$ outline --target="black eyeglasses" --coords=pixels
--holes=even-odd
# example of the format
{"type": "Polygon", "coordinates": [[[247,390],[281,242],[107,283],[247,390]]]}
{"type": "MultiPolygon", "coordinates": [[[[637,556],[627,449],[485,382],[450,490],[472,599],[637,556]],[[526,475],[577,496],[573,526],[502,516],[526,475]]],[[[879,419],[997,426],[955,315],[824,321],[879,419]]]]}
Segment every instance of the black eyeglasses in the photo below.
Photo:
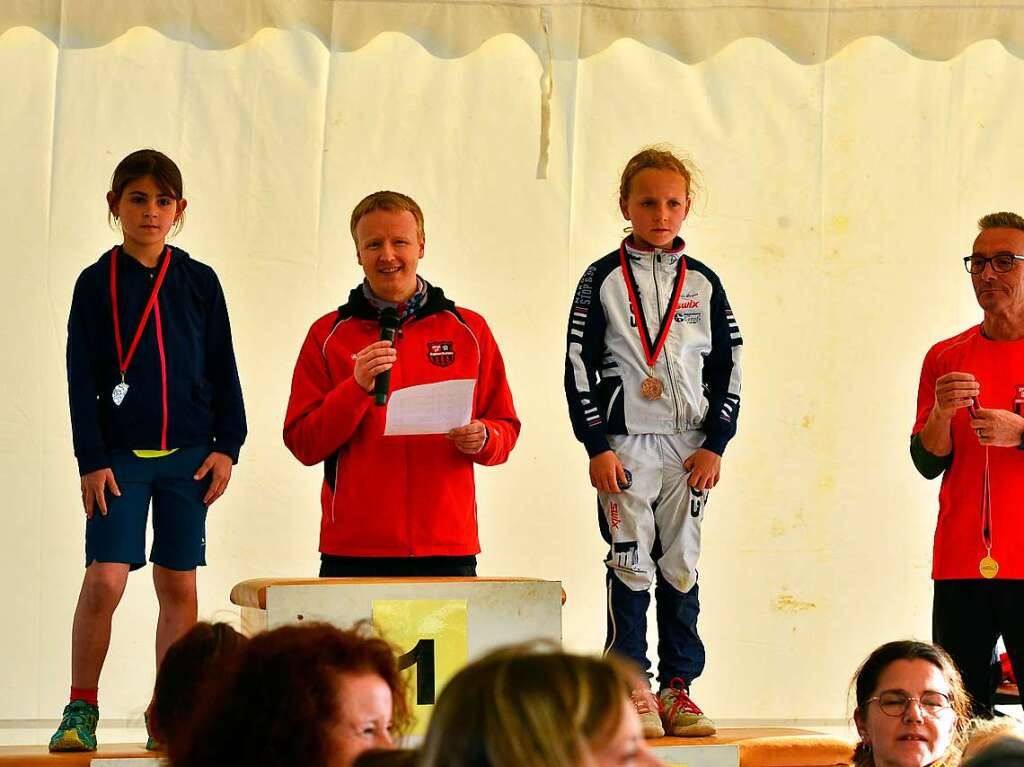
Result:
{"type": "Polygon", "coordinates": [[[987,264],[991,263],[992,268],[995,272],[1004,273],[1011,271],[1014,267],[1016,261],[1020,260],[1024,260],[1024,255],[1019,255],[1007,252],[1000,252],[991,257],[986,257],[979,254],[973,254],[963,258],[966,270],[971,274],[981,274],[984,270],[987,264]]]}
{"type": "Polygon", "coordinates": [[[922,712],[927,716],[935,718],[942,715],[944,711],[950,709],[950,701],[947,695],[936,691],[926,691],[919,697],[909,696],[904,691],[882,691],[880,694],[865,701],[865,706],[876,700],[882,712],[893,717],[902,716],[907,710],[912,702],[917,702],[922,712]]]}

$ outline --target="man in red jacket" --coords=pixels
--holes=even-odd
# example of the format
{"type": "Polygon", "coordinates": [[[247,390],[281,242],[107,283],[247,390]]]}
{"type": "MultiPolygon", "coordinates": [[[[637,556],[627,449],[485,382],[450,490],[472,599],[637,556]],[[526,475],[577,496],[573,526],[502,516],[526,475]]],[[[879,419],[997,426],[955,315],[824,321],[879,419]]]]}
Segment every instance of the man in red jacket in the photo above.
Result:
{"type": "Polygon", "coordinates": [[[320,576],[463,576],[476,574],[476,555],[480,550],[476,517],[473,464],[494,465],[506,461],[520,431],[499,348],[482,316],[456,305],[416,273],[425,249],[423,214],[417,203],[403,194],[384,191],[366,196],[353,210],[350,227],[365,280],[350,292],[347,303],[312,324],[297,359],[284,427],[284,443],[306,466],[323,462],[320,576]],[[384,436],[387,407],[375,407],[372,395],[376,376],[390,370],[390,391],[462,379],[474,381],[470,422],[443,434],[384,436]],[[397,312],[400,321],[394,342],[380,340],[380,312],[389,308],[397,312]]]}

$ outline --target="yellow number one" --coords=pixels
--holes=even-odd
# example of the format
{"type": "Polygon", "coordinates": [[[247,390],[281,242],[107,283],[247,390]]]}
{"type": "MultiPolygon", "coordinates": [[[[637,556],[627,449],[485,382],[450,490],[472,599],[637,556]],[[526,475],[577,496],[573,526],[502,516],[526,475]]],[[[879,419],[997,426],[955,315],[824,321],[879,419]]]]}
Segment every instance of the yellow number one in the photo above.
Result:
{"type": "Polygon", "coordinates": [[[372,604],[373,623],[382,637],[404,651],[398,658],[401,669],[410,669],[410,701],[416,720],[412,733],[422,735],[425,731],[434,702],[449,679],[468,662],[468,624],[466,600],[374,600],[372,604]]]}

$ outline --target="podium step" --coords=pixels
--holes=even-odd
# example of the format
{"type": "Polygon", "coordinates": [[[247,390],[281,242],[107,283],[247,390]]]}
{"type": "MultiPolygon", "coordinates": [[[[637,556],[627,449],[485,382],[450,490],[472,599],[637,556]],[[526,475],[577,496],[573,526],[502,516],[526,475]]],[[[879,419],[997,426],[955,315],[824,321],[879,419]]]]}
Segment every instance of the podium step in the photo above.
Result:
{"type": "Polygon", "coordinates": [[[105,745],[101,743],[99,750],[95,752],[78,752],[50,753],[45,745],[33,746],[0,746],[0,767],[34,767],[40,765],[55,767],[110,767],[123,765],[127,767],[159,767],[163,753],[146,751],[142,744],[115,744],[105,745]]]}
{"type": "Polygon", "coordinates": [[[715,736],[700,738],[681,738],[667,737],[647,741],[657,757],[669,767],[673,765],[686,765],[690,767],[833,767],[850,764],[855,744],[849,740],[809,730],[793,728],[767,728],[721,728],[715,736]]]}
{"type": "MultiPolygon", "coordinates": [[[[850,764],[854,745],[851,741],[808,730],[792,728],[723,728],[714,736],[703,738],[662,738],[648,741],[656,756],[668,766],[681,765],[688,767],[833,767],[850,764]]],[[[52,767],[158,767],[161,763],[159,752],[148,752],[139,744],[104,745],[96,752],[85,752],[50,754],[45,746],[0,746],[0,767],[32,767],[48,765],[52,767]]]]}

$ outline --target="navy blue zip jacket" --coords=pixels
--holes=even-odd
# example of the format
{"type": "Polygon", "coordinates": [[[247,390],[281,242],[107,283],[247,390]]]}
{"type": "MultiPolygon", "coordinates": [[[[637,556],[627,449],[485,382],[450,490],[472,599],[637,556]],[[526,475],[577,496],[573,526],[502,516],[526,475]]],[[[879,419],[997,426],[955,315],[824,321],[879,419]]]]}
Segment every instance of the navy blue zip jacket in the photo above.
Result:
{"type": "MultiPolygon", "coordinates": [[[[120,406],[114,404],[111,394],[121,380],[114,330],[110,282],[111,250],[81,273],[75,285],[68,325],[67,366],[74,450],[81,475],[110,466],[108,451],[115,449],[168,449],[207,445],[236,461],[248,431],[224,294],[213,270],[171,246],[171,260],[154,309],[150,314],[124,380],[129,388],[120,406]]],[[[117,293],[123,351],[126,356],[164,258],[152,270],[119,249],[117,268],[117,293]]]]}

